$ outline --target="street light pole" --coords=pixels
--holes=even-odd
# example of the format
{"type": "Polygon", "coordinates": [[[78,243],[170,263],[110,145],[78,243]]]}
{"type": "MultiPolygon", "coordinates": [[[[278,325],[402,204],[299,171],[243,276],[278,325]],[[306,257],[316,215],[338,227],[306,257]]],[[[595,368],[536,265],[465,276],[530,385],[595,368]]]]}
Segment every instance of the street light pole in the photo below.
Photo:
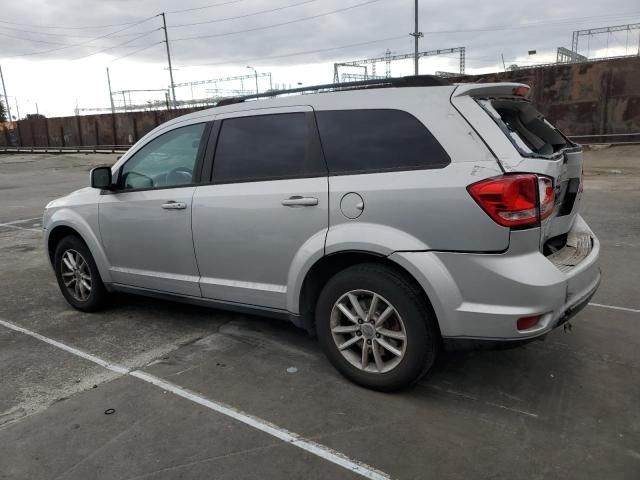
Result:
{"type": "Polygon", "coordinates": [[[414,18],[415,26],[414,32],[409,34],[414,37],[414,74],[417,75],[419,74],[419,38],[423,37],[423,33],[419,31],[419,0],[415,0],[414,18]]]}
{"type": "Polygon", "coordinates": [[[258,74],[256,69],[250,66],[247,66],[248,69],[252,69],[254,71],[255,77],[256,96],[256,100],[257,99],[259,94],[258,87],[258,74]]]}
{"type": "Polygon", "coordinates": [[[6,90],[3,76],[1,66],[0,67],[0,77],[2,84],[5,100],[6,110],[7,108],[8,121],[10,122],[12,121],[11,114],[8,97],[6,93],[6,90]]]}
{"type": "Polygon", "coordinates": [[[176,102],[175,87],[174,83],[170,52],[166,22],[165,14],[164,12],[160,14],[162,17],[165,40],[168,63],[169,72],[170,76],[170,84],[173,102],[173,108],[177,108],[176,102]]]}
{"type": "Polygon", "coordinates": [[[108,84],[110,98],[110,102],[112,114],[115,114],[115,108],[114,104],[112,91],[111,86],[109,68],[107,67],[106,69],[108,84]]]}

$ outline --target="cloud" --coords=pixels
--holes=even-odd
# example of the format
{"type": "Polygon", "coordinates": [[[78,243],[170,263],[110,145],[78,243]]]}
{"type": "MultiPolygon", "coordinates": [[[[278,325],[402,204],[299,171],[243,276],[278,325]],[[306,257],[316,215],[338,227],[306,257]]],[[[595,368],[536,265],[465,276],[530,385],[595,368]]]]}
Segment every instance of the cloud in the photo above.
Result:
{"type": "MultiPolygon", "coordinates": [[[[173,63],[179,70],[180,81],[197,80],[197,75],[212,76],[246,72],[246,63],[279,73],[278,83],[313,82],[320,72],[327,72],[316,81],[330,81],[333,62],[383,55],[387,49],[399,54],[412,51],[413,0],[379,0],[361,7],[321,16],[324,13],[362,3],[367,0],[241,0],[221,6],[166,14],[173,63]],[[258,15],[253,13],[303,2],[296,6],[258,15]],[[277,23],[287,24],[271,28],[264,28],[277,23]],[[350,48],[338,49],[344,45],[356,45],[350,48]],[[393,40],[374,42],[393,36],[393,40]]],[[[108,95],[104,97],[104,67],[111,64],[115,73],[115,83],[127,88],[166,88],[166,57],[159,13],[230,2],[234,0],[68,0],[24,0],[20,2],[6,2],[0,14],[0,62],[11,67],[8,81],[14,96],[22,95],[26,84],[30,85],[29,96],[48,96],[43,105],[54,101],[51,86],[32,77],[46,66],[48,78],[56,77],[57,96],[65,99],[66,106],[72,103],[71,97],[80,96],[85,103],[108,105],[108,95]],[[135,71],[137,75],[122,76],[135,71]]],[[[426,33],[420,41],[421,50],[466,46],[467,72],[498,68],[503,54],[507,64],[522,64],[554,61],[557,46],[571,47],[571,31],[582,28],[629,23],[640,20],[637,0],[613,0],[602,2],[539,0],[533,4],[502,0],[479,2],[475,0],[420,1],[420,30],[426,33]],[[530,58],[526,51],[534,49],[538,53],[530,58]]],[[[443,70],[455,71],[458,67],[457,55],[422,60],[426,71],[443,70]]],[[[392,74],[397,75],[411,73],[411,61],[392,65],[392,74]]],[[[610,50],[624,46],[626,33],[609,36],[610,50]]],[[[591,52],[604,48],[605,37],[591,38],[591,52]]],[[[638,35],[636,30],[629,43],[638,46],[638,35]]]]}

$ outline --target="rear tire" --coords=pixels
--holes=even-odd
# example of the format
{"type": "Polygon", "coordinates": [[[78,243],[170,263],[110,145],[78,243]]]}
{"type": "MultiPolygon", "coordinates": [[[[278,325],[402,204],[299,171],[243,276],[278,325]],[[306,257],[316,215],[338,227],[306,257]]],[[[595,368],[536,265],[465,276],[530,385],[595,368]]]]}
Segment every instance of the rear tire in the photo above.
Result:
{"type": "Polygon", "coordinates": [[[316,308],[316,329],[320,343],[327,357],[337,370],[354,383],[376,390],[391,391],[406,387],[418,381],[434,364],[439,346],[439,332],[435,317],[421,290],[397,271],[384,265],[368,263],[352,266],[338,273],[328,281],[320,294],[316,308]]]}
{"type": "Polygon", "coordinates": [[[62,239],[56,247],[54,258],[54,269],[61,292],[69,304],[78,310],[85,312],[94,312],[102,309],[105,305],[108,298],[108,293],[104,286],[92,255],[85,243],[78,237],[73,234],[62,239]]]}

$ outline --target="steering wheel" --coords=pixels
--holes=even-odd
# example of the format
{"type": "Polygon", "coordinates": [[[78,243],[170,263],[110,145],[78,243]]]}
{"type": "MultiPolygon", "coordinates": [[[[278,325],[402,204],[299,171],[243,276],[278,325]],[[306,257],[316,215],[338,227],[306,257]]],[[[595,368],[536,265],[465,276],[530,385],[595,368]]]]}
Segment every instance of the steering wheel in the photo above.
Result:
{"type": "Polygon", "coordinates": [[[189,184],[192,182],[193,174],[193,170],[183,166],[180,166],[173,169],[167,173],[166,178],[166,185],[178,185],[189,184]]]}

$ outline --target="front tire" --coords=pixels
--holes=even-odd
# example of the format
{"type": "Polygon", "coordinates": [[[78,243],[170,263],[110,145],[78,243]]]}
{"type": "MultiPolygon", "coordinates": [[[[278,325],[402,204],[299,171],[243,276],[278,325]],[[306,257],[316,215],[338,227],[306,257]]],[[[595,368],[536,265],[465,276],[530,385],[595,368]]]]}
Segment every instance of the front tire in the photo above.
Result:
{"type": "Polygon", "coordinates": [[[85,243],[78,236],[70,235],[62,239],[57,245],[54,256],[54,268],[58,284],[63,295],[69,304],[78,310],[85,312],[94,312],[102,309],[106,303],[108,293],[105,288],[92,255],[85,243]]]}
{"type": "Polygon", "coordinates": [[[439,342],[439,336],[436,320],[431,309],[419,288],[394,269],[381,264],[360,264],[343,270],[330,279],[321,292],[316,309],[316,327],[320,343],[327,357],[340,373],[357,384],[376,390],[389,391],[401,389],[419,380],[435,363],[439,342]]]}

